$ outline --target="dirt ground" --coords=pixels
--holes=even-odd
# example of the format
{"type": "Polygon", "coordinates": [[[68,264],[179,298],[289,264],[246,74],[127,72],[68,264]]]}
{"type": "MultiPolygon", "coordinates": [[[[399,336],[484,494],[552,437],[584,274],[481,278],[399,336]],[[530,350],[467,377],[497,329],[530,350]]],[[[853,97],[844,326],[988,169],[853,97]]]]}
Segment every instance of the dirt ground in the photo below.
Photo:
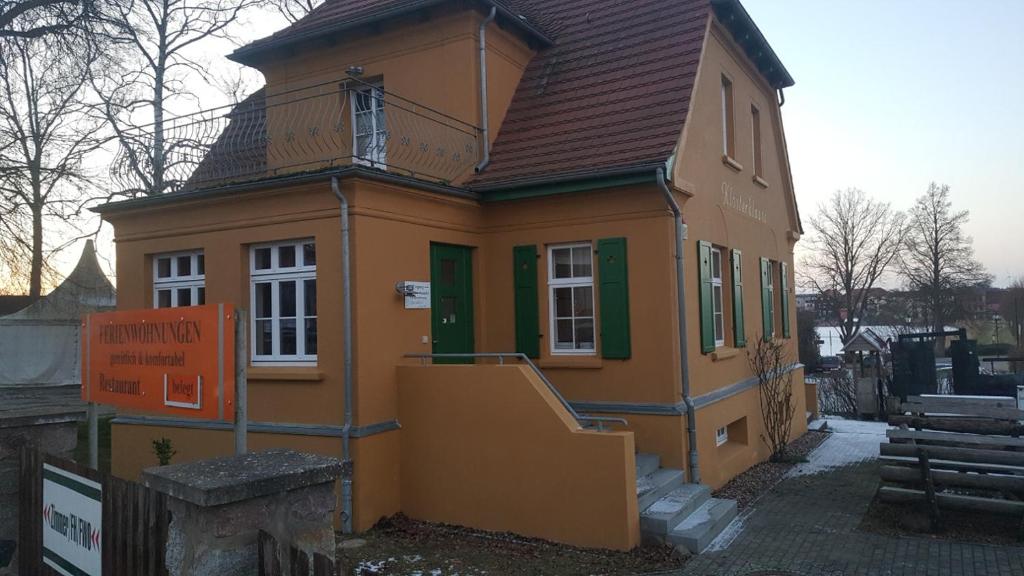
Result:
{"type": "Polygon", "coordinates": [[[803,460],[828,437],[829,433],[811,430],[789,444],[788,462],[766,462],[758,464],[738,476],[714,493],[715,498],[735,499],[741,511],[782,479],[786,472],[803,460]]]}
{"type": "Polygon", "coordinates": [[[1023,526],[1020,518],[983,513],[945,510],[940,511],[943,530],[932,534],[928,513],[925,507],[918,505],[907,505],[881,502],[877,498],[870,504],[859,529],[869,532],[893,536],[912,536],[972,543],[1015,546],[1019,547],[1024,546],[1024,540],[1020,540],[1023,526]]]}
{"type": "Polygon", "coordinates": [[[663,546],[644,546],[629,552],[619,552],[579,548],[508,534],[491,533],[459,527],[415,521],[400,515],[383,521],[371,530],[356,537],[366,542],[362,547],[346,548],[345,540],[339,540],[338,559],[341,576],[394,575],[423,576],[460,575],[464,576],[517,574],[522,575],[624,575],[648,573],[682,567],[684,560],[673,556],[671,549],[663,546]]]}

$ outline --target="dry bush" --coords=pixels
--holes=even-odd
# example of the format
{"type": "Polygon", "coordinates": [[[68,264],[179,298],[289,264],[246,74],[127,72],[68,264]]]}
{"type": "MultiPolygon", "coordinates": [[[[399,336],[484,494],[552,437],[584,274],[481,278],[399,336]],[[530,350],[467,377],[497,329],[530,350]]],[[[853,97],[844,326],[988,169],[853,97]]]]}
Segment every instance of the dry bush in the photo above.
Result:
{"type": "Polygon", "coordinates": [[[764,425],[764,433],[760,436],[771,450],[771,461],[782,461],[786,459],[786,448],[789,440],[795,409],[793,394],[792,372],[789,368],[792,363],[784,344],[776,339],[757,338],[754,347],[748,350],[748,362],[759,382],[759,402],[764,425]]]}
{"type": "Polygon", "coordinates": [[[845,369],[840,369],[821,376],[818,382],[817,391],[819,410],[822,414],[845,416],[856,416],[858,409],[857,384],[851,373],[845,369]]]}

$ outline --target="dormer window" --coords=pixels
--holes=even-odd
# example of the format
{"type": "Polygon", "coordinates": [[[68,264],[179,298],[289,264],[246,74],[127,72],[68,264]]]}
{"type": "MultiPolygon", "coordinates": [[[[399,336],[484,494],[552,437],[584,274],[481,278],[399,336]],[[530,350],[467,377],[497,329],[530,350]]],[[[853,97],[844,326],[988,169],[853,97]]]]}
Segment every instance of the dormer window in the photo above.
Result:
{"type": "Polygon", "coordinates": [[[384,108],[384,93],[382,87],[358,87],[351,92],[352,99],[354,151],[356,163],[385,169],[386,163],[386,150],[388,138],[384,108]]]}

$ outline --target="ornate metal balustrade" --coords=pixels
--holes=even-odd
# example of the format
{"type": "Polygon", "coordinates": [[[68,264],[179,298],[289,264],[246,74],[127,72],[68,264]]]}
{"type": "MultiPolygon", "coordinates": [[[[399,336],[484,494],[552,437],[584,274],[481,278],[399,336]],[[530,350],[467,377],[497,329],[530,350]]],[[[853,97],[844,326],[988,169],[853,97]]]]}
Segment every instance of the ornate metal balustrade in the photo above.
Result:
{"type": "Polygon", "coordinates": [[[219,107],[164,120],[162,132],[154,124],[124,133],[110,172],[122,191],[137,194],[195,189],[356,164],[445,184],[467,174],[479,160],[481,131],[475,126],[382,89],[351,78],[269,95],[261,90],[235,106],[219,107]]]}

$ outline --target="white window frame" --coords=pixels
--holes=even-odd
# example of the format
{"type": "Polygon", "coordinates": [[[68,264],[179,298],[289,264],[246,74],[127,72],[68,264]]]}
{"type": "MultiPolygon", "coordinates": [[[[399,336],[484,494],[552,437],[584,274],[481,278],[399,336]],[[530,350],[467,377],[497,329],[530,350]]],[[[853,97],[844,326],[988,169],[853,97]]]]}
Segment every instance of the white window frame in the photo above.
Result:
{"type": "Polygon", "coordinates": [[[318,319],[319,306],[316,316],[305,316],[305,280],[317,280],[316,265],[305,265],[303,247],[306,243],[316,245],[313,238],[306,239],[256,244],[250,246],[250,318],[251,360],[254,365],[273,365],[282,366],[315,365],[317,361],[317,354],[307,354],[305,327],[307,319],[318,319]],[[290,281],[296,282],[295,324],[296,328],[296,354],[280,354],[281,340],[279,336],[281,319],[280,312],[280,283],[290,281]],[[257,346],[257,306],[256,285],[265,283],[271,284],[271,312],[268,318],[271,323],[272,342],[270,354],[259,354],[257,346]],[[292,247],[295,251],[295,267],[281,267],[279,259],[280,248],[292,247]],[[256,251],[270,247],[271,261],[270,269],[257,269],[256,251]]]}
{"type": "Polygon", "coordinates": [[[551,245],[547,247],[548,273],[548,279],[550,351],[552,355],[596,355],[597,330],[596,307],[596,295],[594,291],[594,268],[593,249],[591,241],[551,245]],[[594,332],[592,346],[588,348],[577,348],[575,340],[575,329],[573,333],[573,349],[557,348],[557,312],[555,306],[555,288],[567,288],[584,287],[591,287],[591,316],[572,316],[572,320],[589,318],[592,322],[594,332]],[[554,251],[573,248],[585,248],[590,259],[591,275],[586,277],[560,278],[555,278],[554,251]]]}
{"type": "Polygon", "coordinates": [[[712,319],[713,328],[715,332],[715,343],[716,347],[724,347],[725,343],[725,317],[724,313],[725,303],[725,295],[723,285],[723,271],[722,250],[717,247],[711,247],[711,280],[712,288],[711,301],[713,314],[712,319]],[[719,335],[719,326],[718,319],[721,318],[721,332],[719,335]],[[718,268],[716,272],[715,266],[716,256],[717,255],[718,268]],[[717,306],[715,296],[716,290],[718,294],[717,306]]]}
{"type": "Polygon", "coordinates": [[[153,254],[152,259],[153,275],[152,308],[159,308],[159,295],[161,291],[169,290],[171,298],[171,307],[181,307],[178,301],[179,290],[186,289],[190,290],[190,305],[199,305],[199,295],[202,290],[205,302],[205,259],[203,250],[192,250],[167,253],[153,254]],[[190,261],[190,274],[181,276],[178,272],[178,258],[189,257],[190,261]],[[170,267],[170,277],[159,277],[159,262],[163,259],[169,259],[170,267]],[[204,262],[204,268],[203,273],[199,274],[199,261],[201,257],[204,262]]]}
{"type": "Polygon", "coordinates": [[[723,426],[716,429],[716,447],[720,447],[728,442],[728,426],[723,426]]]}
{"type": "Polygon", "coordinates": [[[388,138],[384,91],[382,85],[353,88],[350,93],[352,116],[351,120],[353,141],[352,143],[353,161],[358,164],[386,169],[387,157],[387,142],[388,138]],[[370,122],[371,132],[368,157],[359,157],[358,136],[358,118],[362,115],[368,116],[370,122]],[[358,98],[362,95],[369,95],[372,105],[370,110],[358,110],[358,98]],[[378,110],[383,120],[383,126],[378,126],[378,110]]]}

